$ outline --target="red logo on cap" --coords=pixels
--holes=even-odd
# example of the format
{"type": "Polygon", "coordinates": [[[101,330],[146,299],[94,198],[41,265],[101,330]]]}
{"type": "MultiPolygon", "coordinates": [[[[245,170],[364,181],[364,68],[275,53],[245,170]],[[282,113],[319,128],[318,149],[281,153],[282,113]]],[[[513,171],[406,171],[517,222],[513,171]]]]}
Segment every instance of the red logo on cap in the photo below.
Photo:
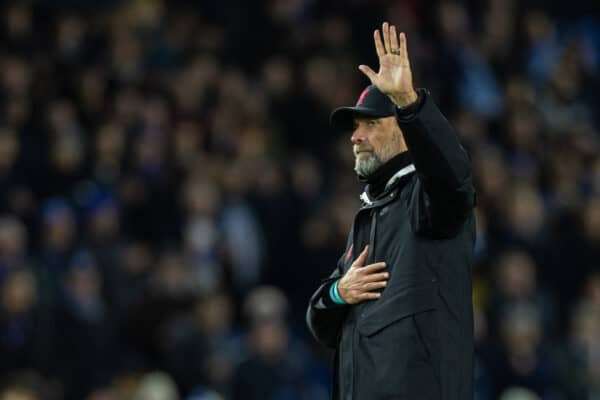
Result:
{"type": "Polygon", "coordinates": [[[367,89],[364,89],[359,98],[356,105],[359,106],[361,106],[364,101],[365,96],[366,96],[369,91],[369,88],[365,88],[367,89]]]}

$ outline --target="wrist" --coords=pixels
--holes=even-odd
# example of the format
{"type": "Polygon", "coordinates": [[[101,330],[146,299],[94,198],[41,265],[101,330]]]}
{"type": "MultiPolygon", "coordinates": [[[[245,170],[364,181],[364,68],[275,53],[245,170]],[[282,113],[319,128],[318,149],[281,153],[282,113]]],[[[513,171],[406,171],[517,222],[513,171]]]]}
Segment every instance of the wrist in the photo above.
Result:
{"type": "Polygon", "coordinates": [[[347,303],[341,296],[339,292],[339,288],[338,287],[340,280],[338,279],[331,285],[329,293],[330,295],[331,300],[335,303],[340,305],[344,304],[348,304],[347,303]]]}
{"type": "Polygon", "coordinates": [[[418,99],[418,95],[413,88],[411,91],[403,93],[393,93],[389,95],[391,101],[398,107],[404,108],[409,106],[415,103],[418,99]]]}

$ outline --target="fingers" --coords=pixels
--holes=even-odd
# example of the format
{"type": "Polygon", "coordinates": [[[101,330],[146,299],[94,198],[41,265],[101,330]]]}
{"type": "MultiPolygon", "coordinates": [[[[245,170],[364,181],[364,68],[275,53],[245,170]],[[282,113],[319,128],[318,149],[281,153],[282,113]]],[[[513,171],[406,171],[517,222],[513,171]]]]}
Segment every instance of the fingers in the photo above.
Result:
{"type": "Polygon", "coordinates": [[[376,50],[377,54],[379,58],[383,57],[386,53],[383,45],[379,31],[380,30],[375,30],[374,33],[374,38],[376,50]]]}
{"type": "Polygon", "coordinates": [[[373,300],[378,299],[381,297],[381,293],[377,292],[365,292],[358,296],[359,301],[369,300],[373,300]]]}
{"type": "Polygon", "coordinates": [[[365,284],[364,286],[364,290],[369,292],[372,291],[382,289],[386,287],[387,286],[387,282],[385,281],[379,281],[375,282],[370,282],[365,284]]]}
{"type": "Polygon", "coordinates": [[[372,300],[380,298],[380,291],[385,288],[388,284],[389,273],[380,271],[387,266],[385,262],[380,262],[362,266],[366,258],[368,250],[368,246],[366,246],[352,266],[341,279],[338,285],[338,290],[343,299],[350,304],[356,304],[368,300],[372,300]]]}
{"type": "Polygon", "coordinates": [[[388,273],[373,273],[375,274],[370,274],[366,276],[361,280],[366,283],[383,281],[388,279],[389,275],[388,273]]]}
{"type": "Polygon", "coordinates": [[[382,27],[383,33],[384,48],[386,53],[390,53],[391,49],[390,34],[389,24],[386,22],[384,22],[382,27]]]}
{"type": "Polygon", "coordinates": [[[361,268],[361,272],[365,275],[371,274],[383,269],[384,268],[388,265],[384,262],[377,262],[379,263],[370,264],[361,268]]]}
{"type": "Polygon", "coordinates": [[[375,80],[377,75],[371,68],[365,65],[359,65],[359,70],[365,74],[374,85],[375,83],[374,79],[375,80]]]}
{"type": "Polygon", "coordinates": [[[390,51],[393,52],[399,50],[398,36],[397,33],[395,25],[390,26],[390,45],[391,43],[390,51]]]}
{"type": "Polygon", "coordinates": [[[362,267],[364,264],[366,260],[368,253],[368,245],[366,245],[364,249],[359,255],[352,265],[354,267],[362,267]]]}
{"type": "Polygon", "coordinates": [[[401,60],[403,65],[408,65],[409,63],[407,48],[407,43],[406,36],[404,32],[403,32],[401,33],[400,34],[400,52],[401,60]]]}

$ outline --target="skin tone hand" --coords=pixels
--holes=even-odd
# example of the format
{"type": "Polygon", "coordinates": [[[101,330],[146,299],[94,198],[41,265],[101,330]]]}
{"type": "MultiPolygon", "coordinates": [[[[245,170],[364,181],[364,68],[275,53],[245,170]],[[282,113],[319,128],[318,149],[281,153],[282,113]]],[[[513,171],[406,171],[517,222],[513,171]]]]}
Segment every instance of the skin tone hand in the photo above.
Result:
{"type": "Polygon", "coordinates": [[[368,252],[368,244],[351,266],[344,276],[340,280],[338,284],[338,291],[341,298],[348,304],[356,304],[368,300],[374,300],[380,298],[381,294],[373,291],[383,289],[387,284],[387,280],[389,273],[380,271],[386,267],[386,262],[380,262],[364,266],[368,252]]]}
{"type": "Polygon", "coordinates": [[[382,93],[386,94],[398,107],[405,107],[417,100],[418,96],[413,87],[412,76],[407,50],[406,36],[403,32],[398,36],[395,26],[384,22],[382,27],[383,37],[383,42],[379,30],[374,30],[374,38],[375,46],[380,66],[379,70],[376,74],[369,66],[361,65],[358,67],[382,93]]]}

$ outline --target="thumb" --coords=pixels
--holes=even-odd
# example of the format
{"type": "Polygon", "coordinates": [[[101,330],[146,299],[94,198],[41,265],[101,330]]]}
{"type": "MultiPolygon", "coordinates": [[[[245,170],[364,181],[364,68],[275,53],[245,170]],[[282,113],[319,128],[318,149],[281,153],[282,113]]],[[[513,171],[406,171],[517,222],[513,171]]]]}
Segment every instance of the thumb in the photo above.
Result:
{"type": "Polygon", "coordinates": [[[373,85],[377,75],[369,66],[365,65],[360,65],[359,64],[358,69],[366,75],[370,80],[373,85]]]}
{"type": "Polygon", "coordinates": [[[363,251],[362,251],[354,262],[353,265],[355,267],[359,267],[363,266],[366,260],[368,253],[368,249],[369,245],[366,245],[363,251]]]}

